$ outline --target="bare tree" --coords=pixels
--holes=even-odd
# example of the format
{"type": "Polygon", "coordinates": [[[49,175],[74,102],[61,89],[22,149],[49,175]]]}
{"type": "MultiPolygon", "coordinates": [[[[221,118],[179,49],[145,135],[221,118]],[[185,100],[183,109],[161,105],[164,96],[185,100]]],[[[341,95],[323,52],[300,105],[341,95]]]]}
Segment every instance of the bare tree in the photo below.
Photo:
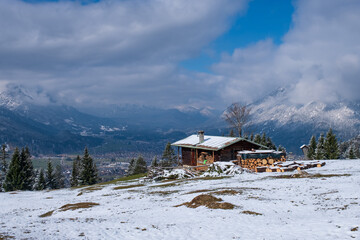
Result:
{"type": "Polygon", "coordinates": [[[246,105],[239,103],[232,103],[226,110],[224,114],[224,118],[227,123],[233,128],[237,130],[239,138],[240,137],[242,136],[242,131],[243,127],[249,120],[251,109],[246,105]]]}

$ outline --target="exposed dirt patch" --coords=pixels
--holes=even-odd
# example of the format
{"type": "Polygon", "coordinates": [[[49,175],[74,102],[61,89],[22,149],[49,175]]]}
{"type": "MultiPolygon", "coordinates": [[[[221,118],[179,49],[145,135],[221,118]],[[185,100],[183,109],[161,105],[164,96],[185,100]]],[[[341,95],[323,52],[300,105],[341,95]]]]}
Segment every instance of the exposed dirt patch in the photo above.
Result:
{"type": "Polygon", "coordinates": [[[232,195],[241,194],[242,192],[242,191],[231,189],[225,189],[227,190],[223,190],[214,192],[214,194],[219,195],[232,195]]]}
{"type": "Polygon", "coordinates": [[[204,206],[211,209],[232,209],[236,206],[235,205],[225,202],[221,202],[224,201],[220,198],[217,198],[209,194],[203,194],[196,197],[191,201],[190,202],[186,202],[182,204],[175,206],[176,207],[182,206],[184,205],[190,208],[196,208],[200,206],[204,206]]]}
{"type": "Polygon", "coordinates": [[[173,182],[171,183],[164,184],[151,186],[149,187],[154,188],[158,188],[158,187],[162,188],[176,186],[178,185],[178,182],[173,182]]]}
{"type": "Polygon", "coordinates": [[[358,231],[358,228],[360,227],[355,227],[350,230],[352,231],[358,231]]]}
{"type": "Polygon", "coordinates": [[[52,215],[55,210],[54,210],[47,212],[41,215],[38,216],[42,218],[44,217],[48,217],[52,215]]]}
{"type": "Polygon", "coordinates": [[[175,191],[156,191],[148,192],[148,194],[156,195],[160,195],[164,196],[169,195],[180,192],[177,190],[173,190],[175,191]]]}
{"type": "Polygon", "coordinates": [[[263,214],[251,211],[242,211],[243,214],[254,215],[258,216],[259,215],[263,215],[263,214]]]}
{"type": "Polygon", "coordinates": [[[80,202],[82,203],[68,204],[64,205],[61,207],[60,207],[59,211],[63,211],[74,210],[86,208],[91,208],[91,207],[99,205],[98,203],[88,202],[80,202]]]}
{"type": "Polygon", "coordinates": [[[132,185],[122,186],[114,187],[113,190],[117,190],[126,189],[138,187],[144,186],[144,184],[135,184],[137,185],[132,185]]]}
{"type": "Polygon", "coordinates": [[[0,233],[0,240],[1,240],[15,239],[15,237],[13,236],[8,235],[5,233],[0,233]]]}

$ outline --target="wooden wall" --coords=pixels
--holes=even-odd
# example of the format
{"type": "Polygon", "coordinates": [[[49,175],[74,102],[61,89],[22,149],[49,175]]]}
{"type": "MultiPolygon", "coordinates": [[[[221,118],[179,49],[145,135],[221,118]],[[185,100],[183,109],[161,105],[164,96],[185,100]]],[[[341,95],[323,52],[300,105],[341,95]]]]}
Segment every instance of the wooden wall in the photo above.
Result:
{"type": "Polygon", "coordinates": [[[237,153],[238,151],[255,149],[259,149],[260,147],[254,144],[244,141],[240,141],[225,148],[221,150],[217,151],[214,152],[214,160],[212,160],[213,152],[214,151],[209,150],[195,149],[182,147],[181,149],[182,155],[182,163],[183,165],[187,165],[196,166],[198,161],[203,161],[203,156],[205,155],[200,153],[206,152],[208,155],[207,160],[208,158],[209,162],[216,161],[225,161],[236,160],[237,153]]]}

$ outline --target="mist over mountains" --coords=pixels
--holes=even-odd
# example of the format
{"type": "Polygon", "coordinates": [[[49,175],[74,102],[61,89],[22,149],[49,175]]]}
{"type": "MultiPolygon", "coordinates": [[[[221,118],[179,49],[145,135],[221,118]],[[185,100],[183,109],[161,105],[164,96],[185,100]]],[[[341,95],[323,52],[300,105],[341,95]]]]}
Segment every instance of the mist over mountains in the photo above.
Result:
{"type": "MultiPolygon", "coordinates": [[[[90,147],[95,153],[120,152],[144,152],[161,153],[166,142],[178,140],[203,128],[207,134],[222,135],[228,135],[228,129],[222,117],[223,110],[209,108],[181,107],[169,109],[135,105],[111,105],[100,107],[85,107],[79,110],[73,107],[61,104],[42,91],[30,91],[19,86],[9,86],[7,90],[0,93],[0,141],[14,146],[21,146],[28,145],[34,154],[63,153],[75,153],[81,151],[85,145],[90,147]]],[[[300,153],[299,146],[308,142],[312,134],[318,135],[332,127],[342,141],[358,135],[360,127],[360,103],[346,101],[330,104],[312,101],[306,104],[292,104],[286,89],[280,88],[269,95],[251,104],[252,114],[251,120],[244,129],[247,134],[264,132],[273,139],[276,144],[285,146],[287,150],[296,153],[300,153]]]]}

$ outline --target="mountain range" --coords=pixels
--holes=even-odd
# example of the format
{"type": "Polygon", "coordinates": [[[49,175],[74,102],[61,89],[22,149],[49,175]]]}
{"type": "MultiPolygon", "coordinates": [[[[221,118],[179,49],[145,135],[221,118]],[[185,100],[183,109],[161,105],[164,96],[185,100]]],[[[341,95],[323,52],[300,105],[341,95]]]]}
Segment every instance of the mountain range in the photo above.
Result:
{"type": "MultiPolygon", "coordinates": [[[[66,153],[77,153],[83,149],[85,145],[91,148],[93,153],[122,152],[151,152],[155,154],[161,153],[166,142],[177,140],[202,129],[208,134],[223,135],[228,133],[228,129],[222,117],[223,111],[210,108],[181,107],[169,109],[134,105],[124,105],[120,106],[110,105],[99,108],[91,107],[79,109],[59,103],[46,94],[27,90],[19,86],[12,86],[0,93],[0,142],[15,146],[29,146],[33,154],[66,153]]],[[[299,154],[299,146],[307,143],[313,134],[318,135],[325,132],[331,127],[342,141],[358,135],[360,127],[360,104],[356,102],[341,101],[334,104],[328,104],[321,102],[309,102],[305,104],[292,104],[287,89],[280,88],[263,98],[249,105],[251,109],[251,119],[245,127],[245,133],[260,133],[264,132],[273,139],[276,144],[284,146],[290,151],[299,154]]]]}

